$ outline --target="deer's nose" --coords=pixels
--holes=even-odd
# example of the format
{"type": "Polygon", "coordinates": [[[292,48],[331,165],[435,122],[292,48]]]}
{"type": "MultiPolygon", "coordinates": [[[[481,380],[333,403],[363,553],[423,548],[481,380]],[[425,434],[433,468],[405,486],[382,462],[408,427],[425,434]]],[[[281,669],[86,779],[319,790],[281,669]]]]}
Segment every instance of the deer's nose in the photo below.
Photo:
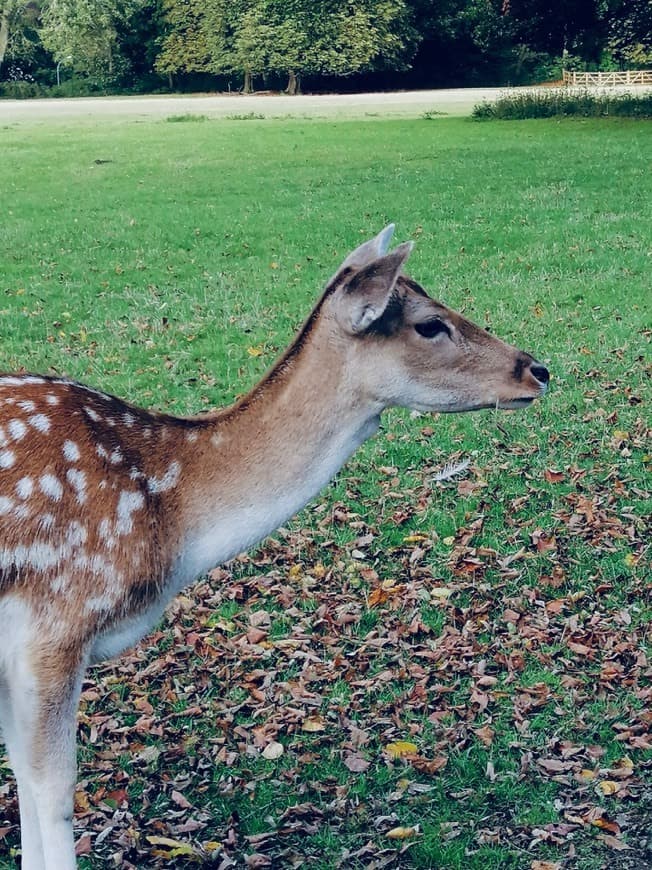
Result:
{"type": "Polygon", "coordinates": [[[533,362],[530,367],[530,371],[533,377],[543,385],[547,385],[550,379],[550,375],[548,369],[544,366],[537,362],[533,362]]]}

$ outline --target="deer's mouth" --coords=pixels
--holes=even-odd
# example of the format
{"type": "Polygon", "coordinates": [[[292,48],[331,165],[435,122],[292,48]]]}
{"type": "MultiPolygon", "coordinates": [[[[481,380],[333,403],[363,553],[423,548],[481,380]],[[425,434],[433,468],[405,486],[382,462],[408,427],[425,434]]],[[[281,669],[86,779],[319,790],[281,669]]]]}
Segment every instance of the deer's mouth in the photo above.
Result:
{"type": "Polygon", "coordinates": [[[515,409],[528,406],[538,397],[523,397],[505,401],[506,402],[500,401],[497,403],[497,407],[504,410],[515,409]]]}

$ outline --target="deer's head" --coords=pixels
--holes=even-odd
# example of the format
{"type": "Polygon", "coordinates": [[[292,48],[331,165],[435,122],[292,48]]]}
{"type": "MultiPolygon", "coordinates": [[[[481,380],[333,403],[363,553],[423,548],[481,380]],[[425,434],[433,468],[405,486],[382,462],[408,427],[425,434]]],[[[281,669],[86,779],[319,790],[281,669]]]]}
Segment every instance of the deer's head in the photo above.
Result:
{"type": "Polygon", "coordinates": [[[549,371],[529,354],[505,343],[441,303],[434,300],[414,281],[403,274],[403,268],[412,248],[412,242],[401,244],[388,254],[387,249],[393,230],[392,224],[374,238],[359,247],[349,255],[331,281],[321,304],[323,314],[330,323],[332,341],[339,338],[342,352],[351,355],[352,368],[359,372],[362,390],[385,407],[394,405],[422,411],[441,412],[460,412],[486,408],[514,409],[525,406],[545,393],[549,379],[549,371]]]}

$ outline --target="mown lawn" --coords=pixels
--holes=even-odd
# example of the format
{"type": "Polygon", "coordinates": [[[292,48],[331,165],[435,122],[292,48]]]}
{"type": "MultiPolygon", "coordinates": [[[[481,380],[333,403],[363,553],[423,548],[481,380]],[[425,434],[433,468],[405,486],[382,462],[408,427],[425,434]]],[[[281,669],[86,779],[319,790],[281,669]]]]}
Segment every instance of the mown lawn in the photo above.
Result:
{"type": "MultiPolygon", "coordinates": [[[[399,240],[415,239],[410,273],[436,296],[544,361],[554,374],[548,398],[524,412],[435,418],[388,412],[381,435],[364,447],[319,500],[256,551],[218,569],[174,603],[164,624],[135,651],[90,673],[81,703],[77,831],[82,868],[167,866],[363,868],[652,868],[652,653],[650,649],[650,374],[652,231],[652,137],[647,122],[547,121],[478,124],[467,120],[375,121],[231,121],[16,125],[0,129],[0,264],[0,367],[64,373],[148,406],[188,414],[229,402],[272,364],[347,251],[394,220],[399,240]],[[437,482],[437,471],[459,459],[471,462],[462,477],[437,482]]],[[[10,867],[19,841],[14,783],[0,760],[0,867],[10,867]]]]}

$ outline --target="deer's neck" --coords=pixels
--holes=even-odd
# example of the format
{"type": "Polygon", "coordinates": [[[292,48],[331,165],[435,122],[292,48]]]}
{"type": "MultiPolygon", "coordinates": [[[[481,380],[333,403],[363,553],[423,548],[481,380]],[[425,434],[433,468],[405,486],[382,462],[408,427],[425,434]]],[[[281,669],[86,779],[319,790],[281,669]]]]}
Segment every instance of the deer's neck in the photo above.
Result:
{"type": "Polygon", "coordinates": [[[344,377],[345,365],[312,349],[313,353],[304,352],[288,362],[283,362],[239,404],[204,423],[198,434],[198,443],[194,445],[197,473],[196,485],[184,507],[185,543],[179,567],[183,582],[234,556],[265,537],[298,511],[327,484],[357,448],[377,430],[382,406],[352,392],[344,377]]]}

